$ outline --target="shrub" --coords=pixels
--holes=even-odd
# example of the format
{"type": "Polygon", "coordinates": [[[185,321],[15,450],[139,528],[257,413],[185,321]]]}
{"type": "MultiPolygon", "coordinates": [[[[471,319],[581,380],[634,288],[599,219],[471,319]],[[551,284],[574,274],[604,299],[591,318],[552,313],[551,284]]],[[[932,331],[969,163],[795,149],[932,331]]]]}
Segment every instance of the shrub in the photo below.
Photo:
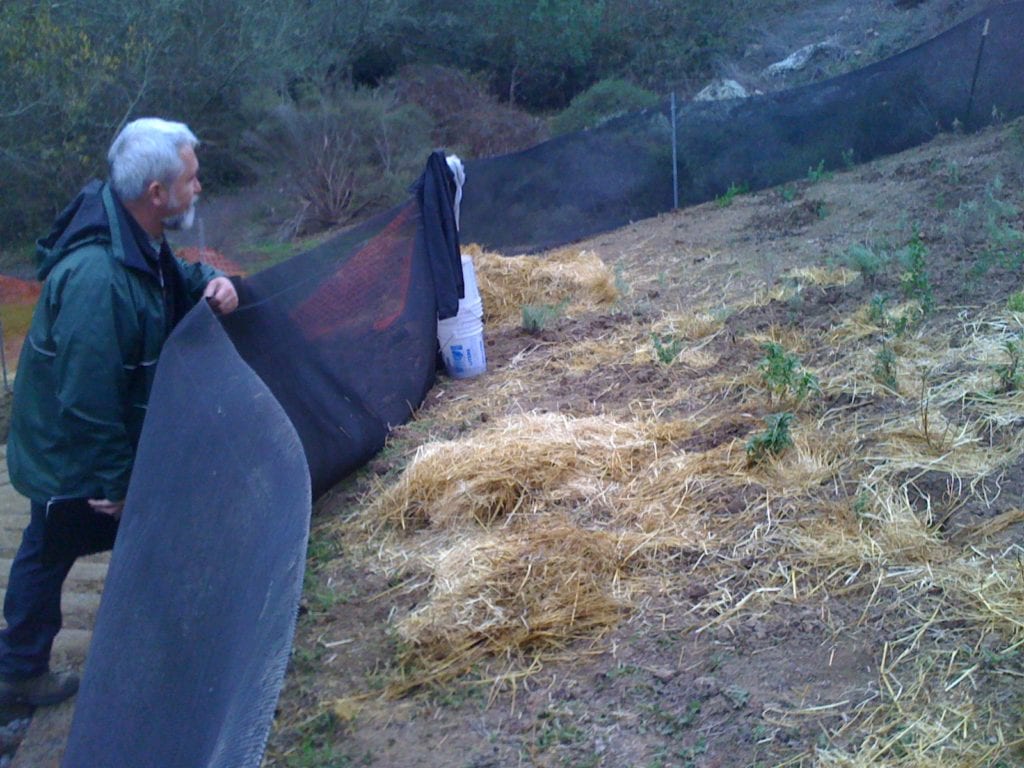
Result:
{"type": "Polygon", "coordinates": [[[624,114],[655,106],[660,100],[659,96],[626,80],[612,78],[600,81],[574,98],[566,109],[551,119],[550,123],[552,134],[562,134],[593,127],[608,119],[624,114]]]}
{"type": "Polygon", "coordinates": [[[431,145],[429,137],[430,119],[421,109],[409,104],[400,104],[379,92],[352,90],[302,109],[288,106],[276,108],[255,138],[254,145],[266,165],[286,168],[287,187],[299,206],[287,234],[301,236],[346,223],[399,202],[405,197],[409,186],[421,172],[431,145]]]}

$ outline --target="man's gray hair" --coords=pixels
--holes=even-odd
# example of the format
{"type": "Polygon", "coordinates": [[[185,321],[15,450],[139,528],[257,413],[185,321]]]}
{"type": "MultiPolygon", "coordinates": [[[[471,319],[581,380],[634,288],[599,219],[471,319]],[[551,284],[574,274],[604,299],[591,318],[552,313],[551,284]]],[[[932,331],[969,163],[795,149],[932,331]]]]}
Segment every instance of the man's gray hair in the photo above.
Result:
{"type": "Polygon", "coordinates": [[[169,186],[185,169],[179,153],[183,146],[197,147],[199,141],[192,131],[183,123],[169,121],[158,118],[140,118],[127,124],[113,141],[108,153],[108,160],[111,186],[122,200],[132,201],[140,198],[153,180],[169,186]]]}

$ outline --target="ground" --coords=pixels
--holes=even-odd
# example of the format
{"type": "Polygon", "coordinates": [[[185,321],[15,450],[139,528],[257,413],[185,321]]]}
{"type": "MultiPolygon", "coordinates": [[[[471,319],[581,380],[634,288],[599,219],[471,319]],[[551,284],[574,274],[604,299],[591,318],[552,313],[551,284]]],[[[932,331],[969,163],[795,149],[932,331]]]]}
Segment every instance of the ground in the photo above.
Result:
{"type": "MultiPolygon", "coordinates": [[[[971,362],[949,363],[949,354],[975,355],[971,333],[1015,318],[1004,310],[1021,288],[1024,134],[1020,121],[971,136],[944,135],[921,147],[860,167],[659,216],[573,246],[596,253],[617,277],[624,295],[613,305],[569,311],[536,334],[512,322],[487,324],[488,374],[475,380],[441,379],[414,420],[394,433],[389,449],[316,504],[305,594],[293,656],[266,758],[267,766],[662,766],[875,765],[1020,765],[1020,655],[1011,649],[1019,624],[997,627],[966,612],[942,619],[944,611],[961,604],[952,582],[890,585],[857,581],[861,565],[837,579],[792,547],[796,530],[826,538],[850,527],[879,466],[891,467],[889,487],[905,492],[911,521],[924,519],[922,552],[936,545],[961,564],[957,543],[998,518],[1000,537],[973,540],[974,551],[1013,553],[1024,544],[1018,513],[1023,503],[1019,451],[997,468],[975,473],[948,463],[961,444],[926,423],[951,423],[973,412],[971,394],[929,405],[971,362]],[[699,456],[740,458],[775,400],[754,391],[768,339],[799,353],[803,369],[816,372],[822,392],[786,407],[833,453],[823,477],[794,491],[763,474],[738,483],[708,474],[700,507],[707,543],[666,553],[611,621],[555,642],[477,656],[456,674],[435,675],[398,629],[406,619],[435,598],[438,573],[390,567],[386,549],[425,546],[421,531],[367,534],[379,498],[409,473],[420,445],[454,445],[521,414],[619,420],[653,417],[659,423],[700,423],[662,448],[680,457],[699,456]],[[981,740],[944,748],[911,733],[931,716],[943,723],[954,704],[930,704],[930,672],[893,672],[893,657],[912,634],[919,658],[941,657],[950,667],[939,687],[958,695],[964,678],[973,682],[971,727],[981,740]],[[938,449],[934,459],[906,466],[876,460],[896,438],[868,426],[917,418],[917,436],[938,449]],[[666,364],[651,347],[652,328],[668,346],[674,327],[681,339],[700,339],[666,364]],[[681,333],[682,318],[711,317],[720,330],[705,336],[681,333]],[[928,311],[902,322],[894,308],[909,299],[928,311]],[[602,364],[583,364],[581,350],[604,346],[602,364]],[[898,361],[880,369],[886,344],[896,350],[898,361]],[[858,379],[850,366],[867,359],[867,374],[858,379]],[[892,697],[896,679],[915,693],[892,697]],[[925,365],[924,349],[948,356],[925,365]],[[906,723],[892,724],[903,701],[906,723]],[[830,277],[812,277],[800,268],[816,268],[830,277]]],[[[986,439],[992,451],[1016,444],[1016,416],[986,439]]],[[[595,514],[593,495],[574,499],[571,514],[595,514]]],[[[998,364],[974,369],[996,391],[998,364]]],[[[860,534],[883,538],[866,523],[860,518],[860,534]]]]}

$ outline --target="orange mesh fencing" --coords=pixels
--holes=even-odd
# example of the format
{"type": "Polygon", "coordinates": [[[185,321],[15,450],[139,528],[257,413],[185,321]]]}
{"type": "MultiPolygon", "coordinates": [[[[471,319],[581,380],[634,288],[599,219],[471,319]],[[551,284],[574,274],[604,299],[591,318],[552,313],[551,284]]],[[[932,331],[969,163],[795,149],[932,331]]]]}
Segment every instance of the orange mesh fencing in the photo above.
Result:
{"type": "Polygon", "coordinates": [[[10,373],[15,370],[22,346],[30,324],[33,311],[41,291],[41,284],[35,281],[24,280],[0,274],[0,324],[2,331],[4,360],[10,373]]]}

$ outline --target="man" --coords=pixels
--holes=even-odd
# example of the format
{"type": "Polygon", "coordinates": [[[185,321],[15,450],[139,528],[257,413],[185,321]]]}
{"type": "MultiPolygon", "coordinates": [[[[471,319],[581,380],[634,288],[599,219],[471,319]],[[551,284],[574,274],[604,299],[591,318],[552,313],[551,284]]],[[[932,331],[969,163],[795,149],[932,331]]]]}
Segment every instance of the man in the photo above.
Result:
{"type": "Polygon", "coordinates": [[[49,236],[37,242],[38,276],[44,283],[18,366],[7,455],[11,484],[31,501],[31,519],[11,568],[4,608],[7,626],[0,634],[0,704],[50,705],[75,694],[79,682],[74,674],[49,671],[51,645],[61,626],[60,591],[73,562],[86,549],[57,551],[45,539],[48,503],[55,510],[58,500],[74,499],[85,511],[74,519],[88,519],[89,509],[118,520],[121,514],[159,352],[175,324],[198,301],[205,298],[218,314],[235,310],[239,300],[232,281],[206,265],[188,264],[172,255],[165,236],[166,230],[191,226],[201,185],[198,179],[197,138],[184,124],[146,117],[126,125],[108,152],[109,182],[92,181],[58,217],[49,236]]]}

